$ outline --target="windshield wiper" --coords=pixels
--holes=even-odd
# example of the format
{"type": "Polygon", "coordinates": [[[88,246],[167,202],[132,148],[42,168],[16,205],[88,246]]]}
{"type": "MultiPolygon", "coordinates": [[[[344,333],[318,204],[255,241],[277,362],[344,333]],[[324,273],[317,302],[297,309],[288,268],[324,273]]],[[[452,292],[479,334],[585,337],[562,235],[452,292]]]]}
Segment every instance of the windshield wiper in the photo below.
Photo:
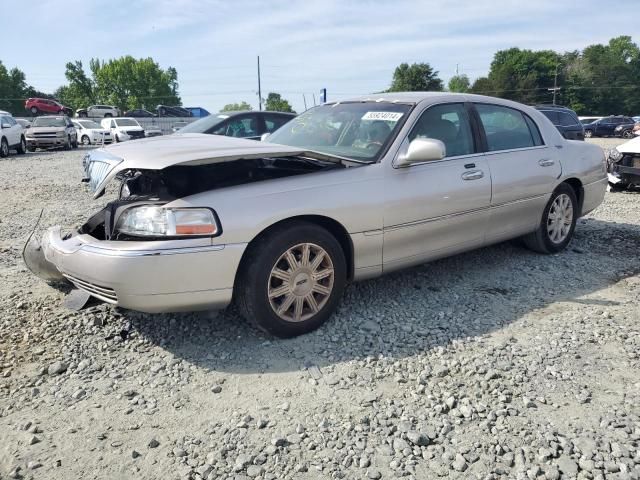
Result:
{"type": "Polygon", "coordinates": [[[373,159],[368,161],[364,160],[358,160],[329,153],[310,150],[304,153],[306,156],[320,160],[328,160],[332,161],[337,160],[344,164],[352,166],[357,165],[367,164],[374,163],[373,159]]]}

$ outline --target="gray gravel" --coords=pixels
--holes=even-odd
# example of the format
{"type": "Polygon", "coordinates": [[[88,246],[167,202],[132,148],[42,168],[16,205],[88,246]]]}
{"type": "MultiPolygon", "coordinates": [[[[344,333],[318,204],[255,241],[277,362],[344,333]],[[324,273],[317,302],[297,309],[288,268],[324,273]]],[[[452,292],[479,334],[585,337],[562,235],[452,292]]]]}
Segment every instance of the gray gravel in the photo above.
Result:
{"type": "Polygon", "coordinates": [[[441,477],[468,479],[640,479],[640,192],[609,193],[599,210],[579,221],[576,238],[567,251],[555,256],[536,255],[511,241],[349,287],[337,315],[319,331],[288,341],[265,337],[242,321],[234,310],[174,315],[146,315],[96,304],[78,313],[63,308],[64,294],[35,279],[23,266],[19,253],[42,207],[45,211],[43,225],[77,225],[98,207],[79,184],[81,151],[37,153],[0,160],[0,478],[271,479],[427,479],[441,477]]]}

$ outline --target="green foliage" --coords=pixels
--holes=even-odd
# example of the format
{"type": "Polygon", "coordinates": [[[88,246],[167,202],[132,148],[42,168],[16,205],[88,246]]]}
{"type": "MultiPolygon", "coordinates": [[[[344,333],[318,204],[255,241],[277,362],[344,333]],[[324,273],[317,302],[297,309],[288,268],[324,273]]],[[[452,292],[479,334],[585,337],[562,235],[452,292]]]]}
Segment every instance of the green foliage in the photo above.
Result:
{"type": "Polygon", "coordinates": [[[69,83],[56,91],[61,101],[74,109],[83,108],[93,104],[106,104],[116,106],[122,110],[141,108],[154,109],[157,104],[177,105],[181,104],[178,91],[177,71],[171,67],[164,70],[151,58],[136,59],[131,56],[126,56],[106,61],[91,59],[89,67],[91,78],[87,76],[80,61],[66,63],[65,75],[69,83]]]}
{"type": "Polygon", "coordinates": [[[15,67],[8,71],[0,60],[0,110],[8,111],[13,114],[20,114],[24,112],[24,102],[29,90],[24,73],[15,67]]]}
{"type": "Polygon", "coordinates": [[[239,103],[234,103],[225,105],[222,109],[221,112],[245,111],[249,111],[253,109],[252,108],[250,104],[245,101],[243,101],[239,103]]]}
{"type": "Polygon", "coordinates": [[[392,82],[388,92],[415,91],[443,91],[443,82],[438,76],[438,72],[434,70],[428,63],[415,63],[411,65],[406,63],[402,63],[395,69],[392,82]]]}
{"type": "Polygon", "coordinates": [[[460,75],[456,75],[451,78],[448,83],[448,90],[452,92],[461,93],[465,93],[469,91],[470,87],[470,81],[467,75],[464,74],[460,75]]]}
{"type": "Polygon", "coordinates": [[[280,94],[272,92],[268,94],[265,104],[265,110],[270,111],[286,112],[295,113],[291,106],[287,100],[282,98],[280,94]]]}

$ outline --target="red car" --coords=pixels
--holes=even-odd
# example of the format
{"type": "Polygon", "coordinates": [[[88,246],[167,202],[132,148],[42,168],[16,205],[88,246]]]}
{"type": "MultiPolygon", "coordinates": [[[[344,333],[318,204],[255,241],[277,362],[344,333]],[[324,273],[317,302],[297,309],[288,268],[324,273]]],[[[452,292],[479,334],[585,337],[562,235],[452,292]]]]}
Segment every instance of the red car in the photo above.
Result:
{"type": "Polygon", "coordinates": [[[42,113],[47,114],[65,114],[71,116],[73,112],[69,107],[66,107],[54,100],[39,98],[28,98],[25,103],[25,109],[29,111],[34,115],[42,113]]]}

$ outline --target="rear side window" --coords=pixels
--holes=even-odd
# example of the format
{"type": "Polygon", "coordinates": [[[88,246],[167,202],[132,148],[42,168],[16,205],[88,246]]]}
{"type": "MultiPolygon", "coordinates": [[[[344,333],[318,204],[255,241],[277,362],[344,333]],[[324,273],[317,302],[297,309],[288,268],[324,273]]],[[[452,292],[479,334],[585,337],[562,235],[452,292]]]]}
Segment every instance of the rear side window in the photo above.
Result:
{"type": "Polygon", "coordinates": [[[494,105],[484,104],[476,104],[476,108],[486,135],[488,151],[494,151],[507,150],[537,146],[543,144],[539,132],[534,122],[521,112],[512,108],[494,105]]]}
{"type": "Polygon", "coordinates": [[[545,110],[542,110],[541,113],[543,113],[555,126],[560,125],[560,121],[559,117],[558,112],[545,110]]]}
{"type": "Polygon", "coordinates": [[[578,124],[577,120],[573,118],[574,117],[569,114],[564,112],[558,112],[559,119],[560,121],[560,125],[565,126],[574,126],[578,125],[578,124]]]}

